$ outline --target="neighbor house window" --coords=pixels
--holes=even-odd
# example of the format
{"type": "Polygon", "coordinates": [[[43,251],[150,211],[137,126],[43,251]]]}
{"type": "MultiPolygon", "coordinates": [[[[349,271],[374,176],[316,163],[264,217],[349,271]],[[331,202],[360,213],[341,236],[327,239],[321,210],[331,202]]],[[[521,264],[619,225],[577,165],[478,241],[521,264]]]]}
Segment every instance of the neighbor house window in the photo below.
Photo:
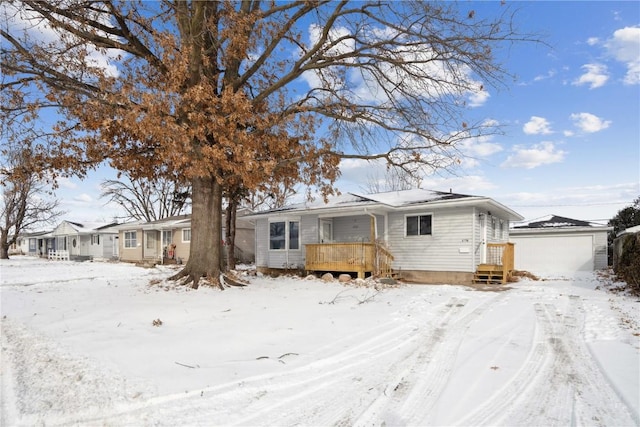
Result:
{"type": "Polygon", "coordinates": [[[91,235],[91,244],[94,245],[94,244],[98,245],[100,244],[100,240],[99,235],[91,235]]]}
{"type": "Polygon", "coordinates": [[[273,222],[269,223],[269,248],[273,250],[278,250],[287,249],[296,250],[300,248],[299,229],[299,221],[282,221],[280,222],[273,222]]]}
{"type": "Polygon", "coordinates": [[[406,236],[432,235],[432,215],[428,214],[429,215],[424,215],[406,216],[406,236]]]}
{"type": "Polygon", "coordinates": [[[182,241],[185,242],[190,242],[191,238],[191,229],[183,229],[182,232],[182,241]]]}
{"type": "Polygon", "coordinates": [[[124,247],[127,248],[135,248],[137,245],[137,233],[134,231],[130,232],[125,232],[124,235],[124,247]]]}

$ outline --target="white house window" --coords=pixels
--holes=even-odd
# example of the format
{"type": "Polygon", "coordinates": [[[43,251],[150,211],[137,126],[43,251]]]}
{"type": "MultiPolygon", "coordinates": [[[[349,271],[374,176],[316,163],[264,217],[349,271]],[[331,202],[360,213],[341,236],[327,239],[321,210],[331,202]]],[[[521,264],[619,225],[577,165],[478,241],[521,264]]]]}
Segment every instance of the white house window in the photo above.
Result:
{"type": "Polygon", "coordinates": [[[191,230],[190,228],[188,229],[183,229],[182,232],[182,241],[185,242],[190,242],[191,238],[191,230]]]}
{"type": "Polygon", "coordinates": [[[134,231],[130,232],[125,232],[124,235],[124,247],[127,248],[135,248],[137,245],[137,233],[134,231]]]}
{"type": "Polygon", "coordinates": [[[94,244],[98,245],[100,244],[100,240],[99,235],[91,235],[91,244],[94,245],[94,244]]]}
{"type": "Polygon", "coordinates": [[[279,222],[273,222],[269,223],[269,248],[273,250],[286,250],[284,249],[296,250],[300,248],[299,225],[299,221],[281,221],[279,222]]]}
{"type": "Polygon", "coordinates": [[[406,224],[406,236],[432,235],[432,215],[428,214],[424,214],[426,215],[405,216],[406,224]]]}

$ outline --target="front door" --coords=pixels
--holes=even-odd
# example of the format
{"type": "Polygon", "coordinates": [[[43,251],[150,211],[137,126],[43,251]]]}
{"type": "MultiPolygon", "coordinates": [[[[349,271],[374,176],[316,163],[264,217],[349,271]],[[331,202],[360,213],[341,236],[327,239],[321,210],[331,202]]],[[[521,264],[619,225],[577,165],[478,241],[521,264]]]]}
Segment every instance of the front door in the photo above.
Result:
{"type": "Polygon", "coordinates": [[[332,242],[333,238],[332,233],[332,220],[323,219],[321,220],[320,221],[320,242],[323,243],[328,243],[332,242]]]}
{"type": "Polygon", "coordinates": [[[157,257],[157,231],[145,231],[145,257],[148,258],[157,257]]]}

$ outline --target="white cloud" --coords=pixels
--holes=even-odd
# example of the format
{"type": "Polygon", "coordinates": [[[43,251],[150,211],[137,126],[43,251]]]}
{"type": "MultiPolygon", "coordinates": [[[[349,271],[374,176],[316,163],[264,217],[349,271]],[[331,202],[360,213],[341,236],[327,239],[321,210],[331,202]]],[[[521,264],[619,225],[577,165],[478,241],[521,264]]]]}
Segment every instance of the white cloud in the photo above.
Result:
{"type": "Polygon", "coordinates": [[[586,72],[577,79],[571,84],[578,86],[584,85],[586,84],[590,86],[590,89],[594,89],[602,86],[606,83],[609,77],[606,65],[600,64],[595,63],[593,64],[586,64],[581,67],[586,72]]]}
{"type": "Polygon", "coordinates": [[[553,77],[557,74],[555,70],[550,70],[545,74],[536,76],[533,80],[536,81],[540,81],[548,79],[553,77]]]}
{"type": "Polygon", "coordinates": [[[478,107],[483,105],[486,103],[490,96],[489,92],[483,89],[481,89],[476,92],[472,93],[470,93],[469,98],[469,106],[472,107],[478,107]]]}
{"type": "Polygon", "coordinates": [[[513,150],[514,154],[509,156],[502,164],[501,167],[515,168],[522,167],[520,168],[532,169],[543,165],[561,162],[564,158],[565,152],[556,148],[552,142],[545,141],[527,148],[522,146],[515,146],[513,150]]]}
{"type": "Polygon", "coordinates": [[[480,137],[482,138],[467,139],[455,145],[462,155],[461,162],[461,166],[466,169],[474,168],[480,165],[479,159],[485,159],[503,150],[503,147],[497,143],[491,142],[489,137],[480,137]]]}
{"type": "Polygon", "coordinates": [[[604,120],[590,113],[581,112],[583,113],[577,113],[571,114],[570,118],[574,121],[574,125],[584,132],[589,133],[594,133],[605,129],[609,127],[612,122],[607,120],[604,120]]]}
{"type": "Polygon", "coordinates": [[[528,123],[524,123],[523,130],[525,134],[533,135],[538,134],[542,134],[544,135],[552,133],[549,122],[544,118],[536,116],[532,116],[528,123]]]}
{"type": "Polygon", "coordinates": [[[83,193],[74,197],[73,200],[78,202],[87,203],[93,202],[94,200],[91,196],[85,193],[83,193]]]}
{"type": "Polygon", "coordinates": [[[71,189],[71,190],[75,189],[79,186],[69,178],[65,177],[58,177],[57,180],[58,185],[62,188],[71,189]]]}
{"type": "Polygon", "coordinates": [[[600,40],[596,37],[591,37],[587,39],[587,44],[591,46],[593,46],[598,44],[600,40]]]}
{"type": "Polygon", "coordinates": [[[625,84],[633,85],[640,84],[640,27],[625,27],[614,32],[613,37],[606,42],[605,46],[609,52],[617,60],[625,64],[627,68],[627,72],[624,79],[625,84]]]}

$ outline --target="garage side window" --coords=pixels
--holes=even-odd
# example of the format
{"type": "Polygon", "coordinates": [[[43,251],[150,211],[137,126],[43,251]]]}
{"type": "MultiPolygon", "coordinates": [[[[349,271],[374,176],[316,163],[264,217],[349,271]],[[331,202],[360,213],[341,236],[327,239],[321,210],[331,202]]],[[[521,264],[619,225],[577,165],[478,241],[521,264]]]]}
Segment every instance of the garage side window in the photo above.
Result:
{"type": "Polygon", "coordinates": [[[424,215],[406,216],[406,236],[432,235],[432,214],[426,214],[424,215]]]}

